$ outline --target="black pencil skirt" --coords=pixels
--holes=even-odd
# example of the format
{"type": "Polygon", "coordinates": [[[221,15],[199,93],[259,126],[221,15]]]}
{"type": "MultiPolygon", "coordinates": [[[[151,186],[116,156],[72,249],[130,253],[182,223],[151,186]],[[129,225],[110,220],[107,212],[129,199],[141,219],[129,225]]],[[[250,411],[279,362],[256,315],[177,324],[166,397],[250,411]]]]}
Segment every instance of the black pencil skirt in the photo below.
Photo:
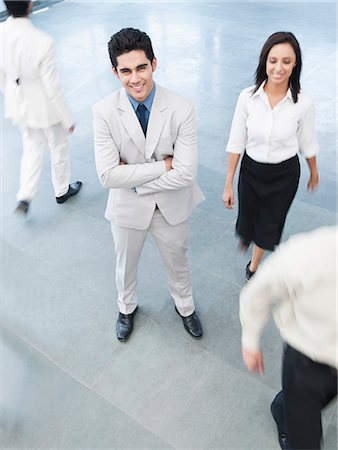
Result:
{"type": "Polygon", "coordinates": [[[241,164],[239,177],[238,190],[239,211],[236,226],[236,233],[240,238],[244,247],[248,247],[252,241],[258,246],[267,250],[273,250],[280,241],[287,213],[296,194],[299,182],[300,172],[300,167],[299,160],[297,155],[287,160],[277,164],[265,163],[256,162],[245,153],[244,153],[241,164]]]}

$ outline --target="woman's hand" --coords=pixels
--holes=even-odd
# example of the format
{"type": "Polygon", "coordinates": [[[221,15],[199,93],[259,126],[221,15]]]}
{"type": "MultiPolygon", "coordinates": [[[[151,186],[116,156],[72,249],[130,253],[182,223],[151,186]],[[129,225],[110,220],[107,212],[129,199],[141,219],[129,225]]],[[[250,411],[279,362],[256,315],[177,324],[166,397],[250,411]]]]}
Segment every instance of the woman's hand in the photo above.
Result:
{"type": "Polygon", "coordinates": [[[226,186],[224,190],[223,197],[223,201],[226,207],[226,208],[231,209],[234,207],[234,194],[232,186],[226,186]]]}
{"type": "Polygon", "coordinates": [[[310,177],[307,185],[307,189],[312,192],[313,191],[318,188],[319,180],[319,176],[317,171],[314,171],[310,173],[310,177]]]}
{"type": "Polygon", "coordinates": [[[224,190],[223,195],[223,201],[227,209],[233,209],[234,205],[233,181],[236,169],[240,156],[240,154],[230,153],[228,155],[228,167],[224,190]]]}
{"type": "Polygon", "coordinates": [[[307,185],[307,190],[312,191],[314,190],[318,187],[319,179],[317,167],[316,156],[311,157],[306,159],[310,172],[310,176],[309,181],[307,185]]]}

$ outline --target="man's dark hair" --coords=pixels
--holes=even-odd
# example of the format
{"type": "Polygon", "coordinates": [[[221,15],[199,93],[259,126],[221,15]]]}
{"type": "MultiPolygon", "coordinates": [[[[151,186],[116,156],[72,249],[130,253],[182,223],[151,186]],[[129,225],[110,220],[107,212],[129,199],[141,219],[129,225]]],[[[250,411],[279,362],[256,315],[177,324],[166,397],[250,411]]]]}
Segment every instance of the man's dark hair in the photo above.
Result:
{"type": "Polygon", "coordinates": [[[109,55],[113,67],[117,70],[117,57],[125,53],[135,50],[143,50],[145,53],[148,60],[152,62],[154,58],[154,54],[151,41],[149,37],[146,33],[141,31],[137,29],[129,28],[124,28],[117,33],[112,36],[108,44],[109,55]]]}
{"type": "Polygon", "coordinates": [[[258,66],[256,70],[255,85],[253,93],[258,90],[263,81],[267,79],[266,68],[266,63],[268,55],[273,46],[284,43],[289,43],[292,47],[295,53],[296,57],[296,64],[289,79],[289,85],[291,92],[293,100],[296,103],[298,99],[298,94],[300,91],[300,75],[302,66],[302,62],[301,51],[299,43],[293,33],[289,32],[276,32],[270,36],[264,44],[261,52],[258,66]]]}
{"type": "Polygon", "coordinates": [[[9,1],[4,1],[5,4],[8,12],[10,16],[17,17],[25,17],[28,15],[28,11],[30,3],[30,1],[17,1],[7,0],[9,1]]]}

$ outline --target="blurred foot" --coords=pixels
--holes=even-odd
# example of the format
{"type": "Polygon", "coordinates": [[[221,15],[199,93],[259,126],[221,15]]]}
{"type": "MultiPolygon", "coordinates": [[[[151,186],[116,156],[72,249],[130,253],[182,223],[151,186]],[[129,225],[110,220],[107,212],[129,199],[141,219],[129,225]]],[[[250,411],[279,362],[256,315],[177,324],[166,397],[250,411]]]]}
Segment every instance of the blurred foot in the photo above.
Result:
{"type": "Polygon", "coordinates": [[[22,200],[18,201],[18,202],[14,212],[16,212],[22,214],[27,215],[29,207],[29,202],[22,200]]]}
{"type": "Polygon", "coordinates": [[[81,188],[82,184],[82,182],[80,181],[75,181],[74,183],[70,184],[67,193],[59,197],[56,197],[56,202],[60,204],[65,202],[71,197],[77,195],[81,188]]]}
{"type": "Polygon", "coordinates": [[[281,407],[282,405],[282,391],[276,395],[276,396],[274,400],[271,405],[270,410],[273,417],[275,421],[277,426],[278,436],[278,441],[280,446],[282,450],[287,450],[288,448],[287,439],[285,431],[285,426],[284,422],[283,411],[281,407]]]}

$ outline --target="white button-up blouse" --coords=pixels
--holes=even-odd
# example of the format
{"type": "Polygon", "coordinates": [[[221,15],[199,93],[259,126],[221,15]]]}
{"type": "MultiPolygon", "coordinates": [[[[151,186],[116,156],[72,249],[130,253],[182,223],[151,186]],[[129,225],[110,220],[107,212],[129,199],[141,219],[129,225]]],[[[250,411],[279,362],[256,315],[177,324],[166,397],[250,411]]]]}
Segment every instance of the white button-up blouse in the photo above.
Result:
{"type": "Polygon", "coordinates": [[[315,129],[315,120],[313,98],[302,90],[298,95],[298,101],[294,104],[289,88],[285,97],[272,109],[264,89],[264,81],[256,93],[252,94],[254,86],[245,89],[240,93],[233,118],[230,134],[226,150],[231,153],[242,154],[245,150],[249,157],[258,162],[267,163],[279,163],[288,159],[300,152],[307,158],[313,157],[318,151],[318,146],[315,129]]]}

